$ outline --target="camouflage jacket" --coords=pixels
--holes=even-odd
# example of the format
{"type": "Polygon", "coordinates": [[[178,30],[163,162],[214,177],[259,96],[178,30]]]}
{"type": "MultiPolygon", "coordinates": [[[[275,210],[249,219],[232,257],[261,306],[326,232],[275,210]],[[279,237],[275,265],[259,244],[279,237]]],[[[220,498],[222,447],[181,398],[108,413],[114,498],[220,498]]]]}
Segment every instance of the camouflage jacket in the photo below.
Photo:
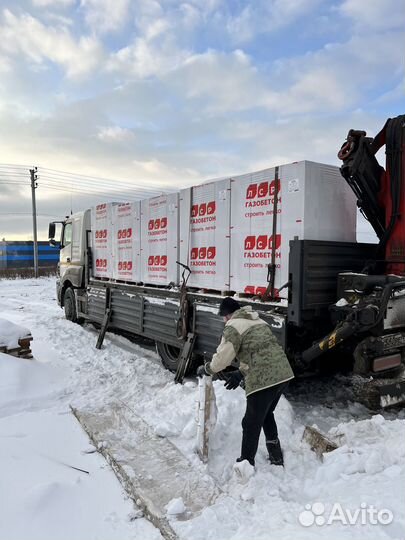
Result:
{"type": "Polygon", "coordinates": [[[288,360],[282,348],[278,343],[268,324],[260,318],[258,314],[252,310],[251,306],[245,306],[235,312],[225,326],[221,342],[211,361],[206,364],[206,371],[213,374],[223,370],[231,364],[236,357],[240,370],[245,378],[245,389],[247,395],[292,379],[294,376],[288,360]]]}

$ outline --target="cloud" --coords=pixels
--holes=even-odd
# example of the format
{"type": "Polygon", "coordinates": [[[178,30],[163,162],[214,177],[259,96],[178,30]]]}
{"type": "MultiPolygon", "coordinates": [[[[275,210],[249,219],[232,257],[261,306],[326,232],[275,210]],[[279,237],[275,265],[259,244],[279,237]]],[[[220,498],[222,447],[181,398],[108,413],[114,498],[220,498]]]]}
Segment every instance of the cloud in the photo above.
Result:
{"type": "Polygon", "coordinates": [[[115,31],[121,28],[127,21],[128,14],[129,12],[130,0],[81,0],[81,6],[84,12],[86,22],[96,34],[115,31]]]}
{"type": "Polygon", "coordinates": [[[130,141],[134,138],[134,134],[131,130],[117,126],[108,126],[100,128],[97,134],[98,139],[105,142],[121,142],[130,141]]]}
{"type": "Polygon", "coordinates": [[[225,27],[234,42],[241,44],[249,41],[261,34],[275,31],[290,25],[301,16],[306,15],[314,9],[320,2],[319,0],[254,0],[242,4],[242,9],[234,15],[225,15],[226,23],[225,27]]]}
{"type": "Polygon", "coordinates": [[[38,19],[26,13],[15,15],[9,10],[5,9],[2,14],[2,21],[0,28],[2,39],[0,43],[0,50],[10,58],[21,56],[26,59],[34,66],[39,66],[51,62],[62,67],[65,71],[67,77],[74,78],[87,75],[96,69],[103,57],[103,51],[101,43],[93,36],[82,36],[77,40],[65,26],[46,26],[38,19]]]}
{"type": "Polygon", "coordinates": [[[66,8],[75,4],[76,0],[31,0],[33,5],[36,7],[43,7],[62,8],[66,8]]]}
{"type": "Polygon", "coordinates": [[[404,29],[404,19],[403,17],[405,6],[404,0],[344,0],[338,8],[338,12],[342,15],[350,19],[355,26],[372,30],[404,29]]]}

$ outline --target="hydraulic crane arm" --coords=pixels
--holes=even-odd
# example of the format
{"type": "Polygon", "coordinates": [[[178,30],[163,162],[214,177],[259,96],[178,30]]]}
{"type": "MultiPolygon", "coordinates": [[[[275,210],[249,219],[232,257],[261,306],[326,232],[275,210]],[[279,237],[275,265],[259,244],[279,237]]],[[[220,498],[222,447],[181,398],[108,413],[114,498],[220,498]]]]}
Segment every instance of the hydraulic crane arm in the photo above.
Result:
{"type": "Polygon", "coordinates": [[[384,261],[387,265],[382,272],[405,275],[405,121],[405,114],[392,119],[388,119],[383,128],[374,139],[366,136],[366,132],[362,131],[350,130],[347,139],[339,151],[338,156],[343,162],[341,172],[357,197],[360,210],[373,227],[380,241],[375,262],[384,261]],[[377,152],[384,144],[386,148],[386,171],[380,166],[375,156],[377,152]]]}

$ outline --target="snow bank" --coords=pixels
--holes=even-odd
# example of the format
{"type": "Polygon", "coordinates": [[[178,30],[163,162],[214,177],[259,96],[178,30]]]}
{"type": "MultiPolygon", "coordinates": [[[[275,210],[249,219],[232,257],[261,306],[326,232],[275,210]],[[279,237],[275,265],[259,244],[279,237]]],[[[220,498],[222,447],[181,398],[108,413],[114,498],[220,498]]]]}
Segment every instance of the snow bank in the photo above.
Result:
{"type": "Polygon", "coordinates": [[[41,406],[40,398],[47,402],[49,397],[54,399],[64,393],[64,380],[67,376],[69,372],[65,368],[42,364],[33,360],[29,360],[18,358],[0,352],[0,407],[3,417],[6,413],[10,414],[22,410],[32,410],[36,405],[36,401],[39,401],[39,406],[41,406]]]}
{"type": "Polygon", "coordinates": [[[8,348],[16,348],[20,345],[18,343],[19,339],[30,335],[30,330],[20,325],[14,323],[0,317],[0,346],[4,345],[8,348]]]}

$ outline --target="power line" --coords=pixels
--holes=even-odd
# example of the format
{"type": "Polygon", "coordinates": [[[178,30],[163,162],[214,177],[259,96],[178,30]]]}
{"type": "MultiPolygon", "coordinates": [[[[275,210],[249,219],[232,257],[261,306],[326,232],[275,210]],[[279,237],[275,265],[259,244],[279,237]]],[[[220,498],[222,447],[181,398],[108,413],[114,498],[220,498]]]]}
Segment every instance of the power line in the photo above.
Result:
{"type": "MultiPolygon", "coordinates": [[[[31,217],[32,213],[30,212],[0,212],[0,216],[5,215],[30,215],[31,217]]],[[[43,217],[59,217],[58,215],[54,215],[42,213],[37,213],[38,216],[43,217]]]]}
{"type": "MultiPolygon", "coordinates": [[[[79,174],[43,167],[38,167],[38,177],[46,180],[48,184],[51,183],[55,185],[64,186],[68,181],[73,189],[73,183],[78,192],[78,183],[86,189],[79,189],[83,192],[87,191],[93,193],[95,189],[98,193],[104,189],[110,191],[140,193],[137,199],[160,195],[166,191],[173,191],[173,188],[165,186],[160,187],[155,185],[148,187],[144,185],[126,180],[118,180],[79,174]]],[[[27,177],[29,168],[28,166],[12,164],[0,164],[0,175],[4,177],[17,179],[27,177]]]]}
{"type": "Polygon", "coordinates": [[[53,184],[52,185],[64,187],[68,187],[71,189],[82,189],[82,185],[85,190],[90,190],[98,192],[105,190],[110,192],[127,193],[137,194],[137,198],[143,198],[153,196],[158,194],[162,194],[162,190],[158,192],[146,189],[135,189],[126,187],[121,187],[111,184],[93,184],[80,182],[79,185],[67,182],[60,182],[59,180],[49,176],[40,174],[39,176],[39,180],[45,180],[41,183],[53,184]]]}
{"type": "MultiPolygon", "coordinates": [[[[60,171],[54,169],[39,167],[39,171],[43,170],[47,172],[53,173],[53,176],[57,176],[81,179],[86,179],[93,182],[112,183],[116,184],[125,185],[131,188],[136,187],[145,187],[141,184],[138,184],[131,181],[125,180],[121,180],[98,177],[88,175],[78,174],[68,172],[60,171]]],[[[163,190],[158,186],[154,189],[149,190],[154,191],[160,192],[163,190]]]]}
{"type": "Polygon", "coordinates": [[[38,175],[42,178],[52,179],[56,182],[75,183],[80,183],[80,185],[86,185],[98,187],[103,185],[109,187],[119,186],[120,189],[127,189],[135,191],[145,191],[161,193],[163,191],[160,189],[156,190],[152,189],[136,184],[130,185],[122,184],[118,181],[115,182],[111,181],[95,181],[83,180],[79,178],[71,177],[58,177],[48,174],[41,173],[38,175]]]}

